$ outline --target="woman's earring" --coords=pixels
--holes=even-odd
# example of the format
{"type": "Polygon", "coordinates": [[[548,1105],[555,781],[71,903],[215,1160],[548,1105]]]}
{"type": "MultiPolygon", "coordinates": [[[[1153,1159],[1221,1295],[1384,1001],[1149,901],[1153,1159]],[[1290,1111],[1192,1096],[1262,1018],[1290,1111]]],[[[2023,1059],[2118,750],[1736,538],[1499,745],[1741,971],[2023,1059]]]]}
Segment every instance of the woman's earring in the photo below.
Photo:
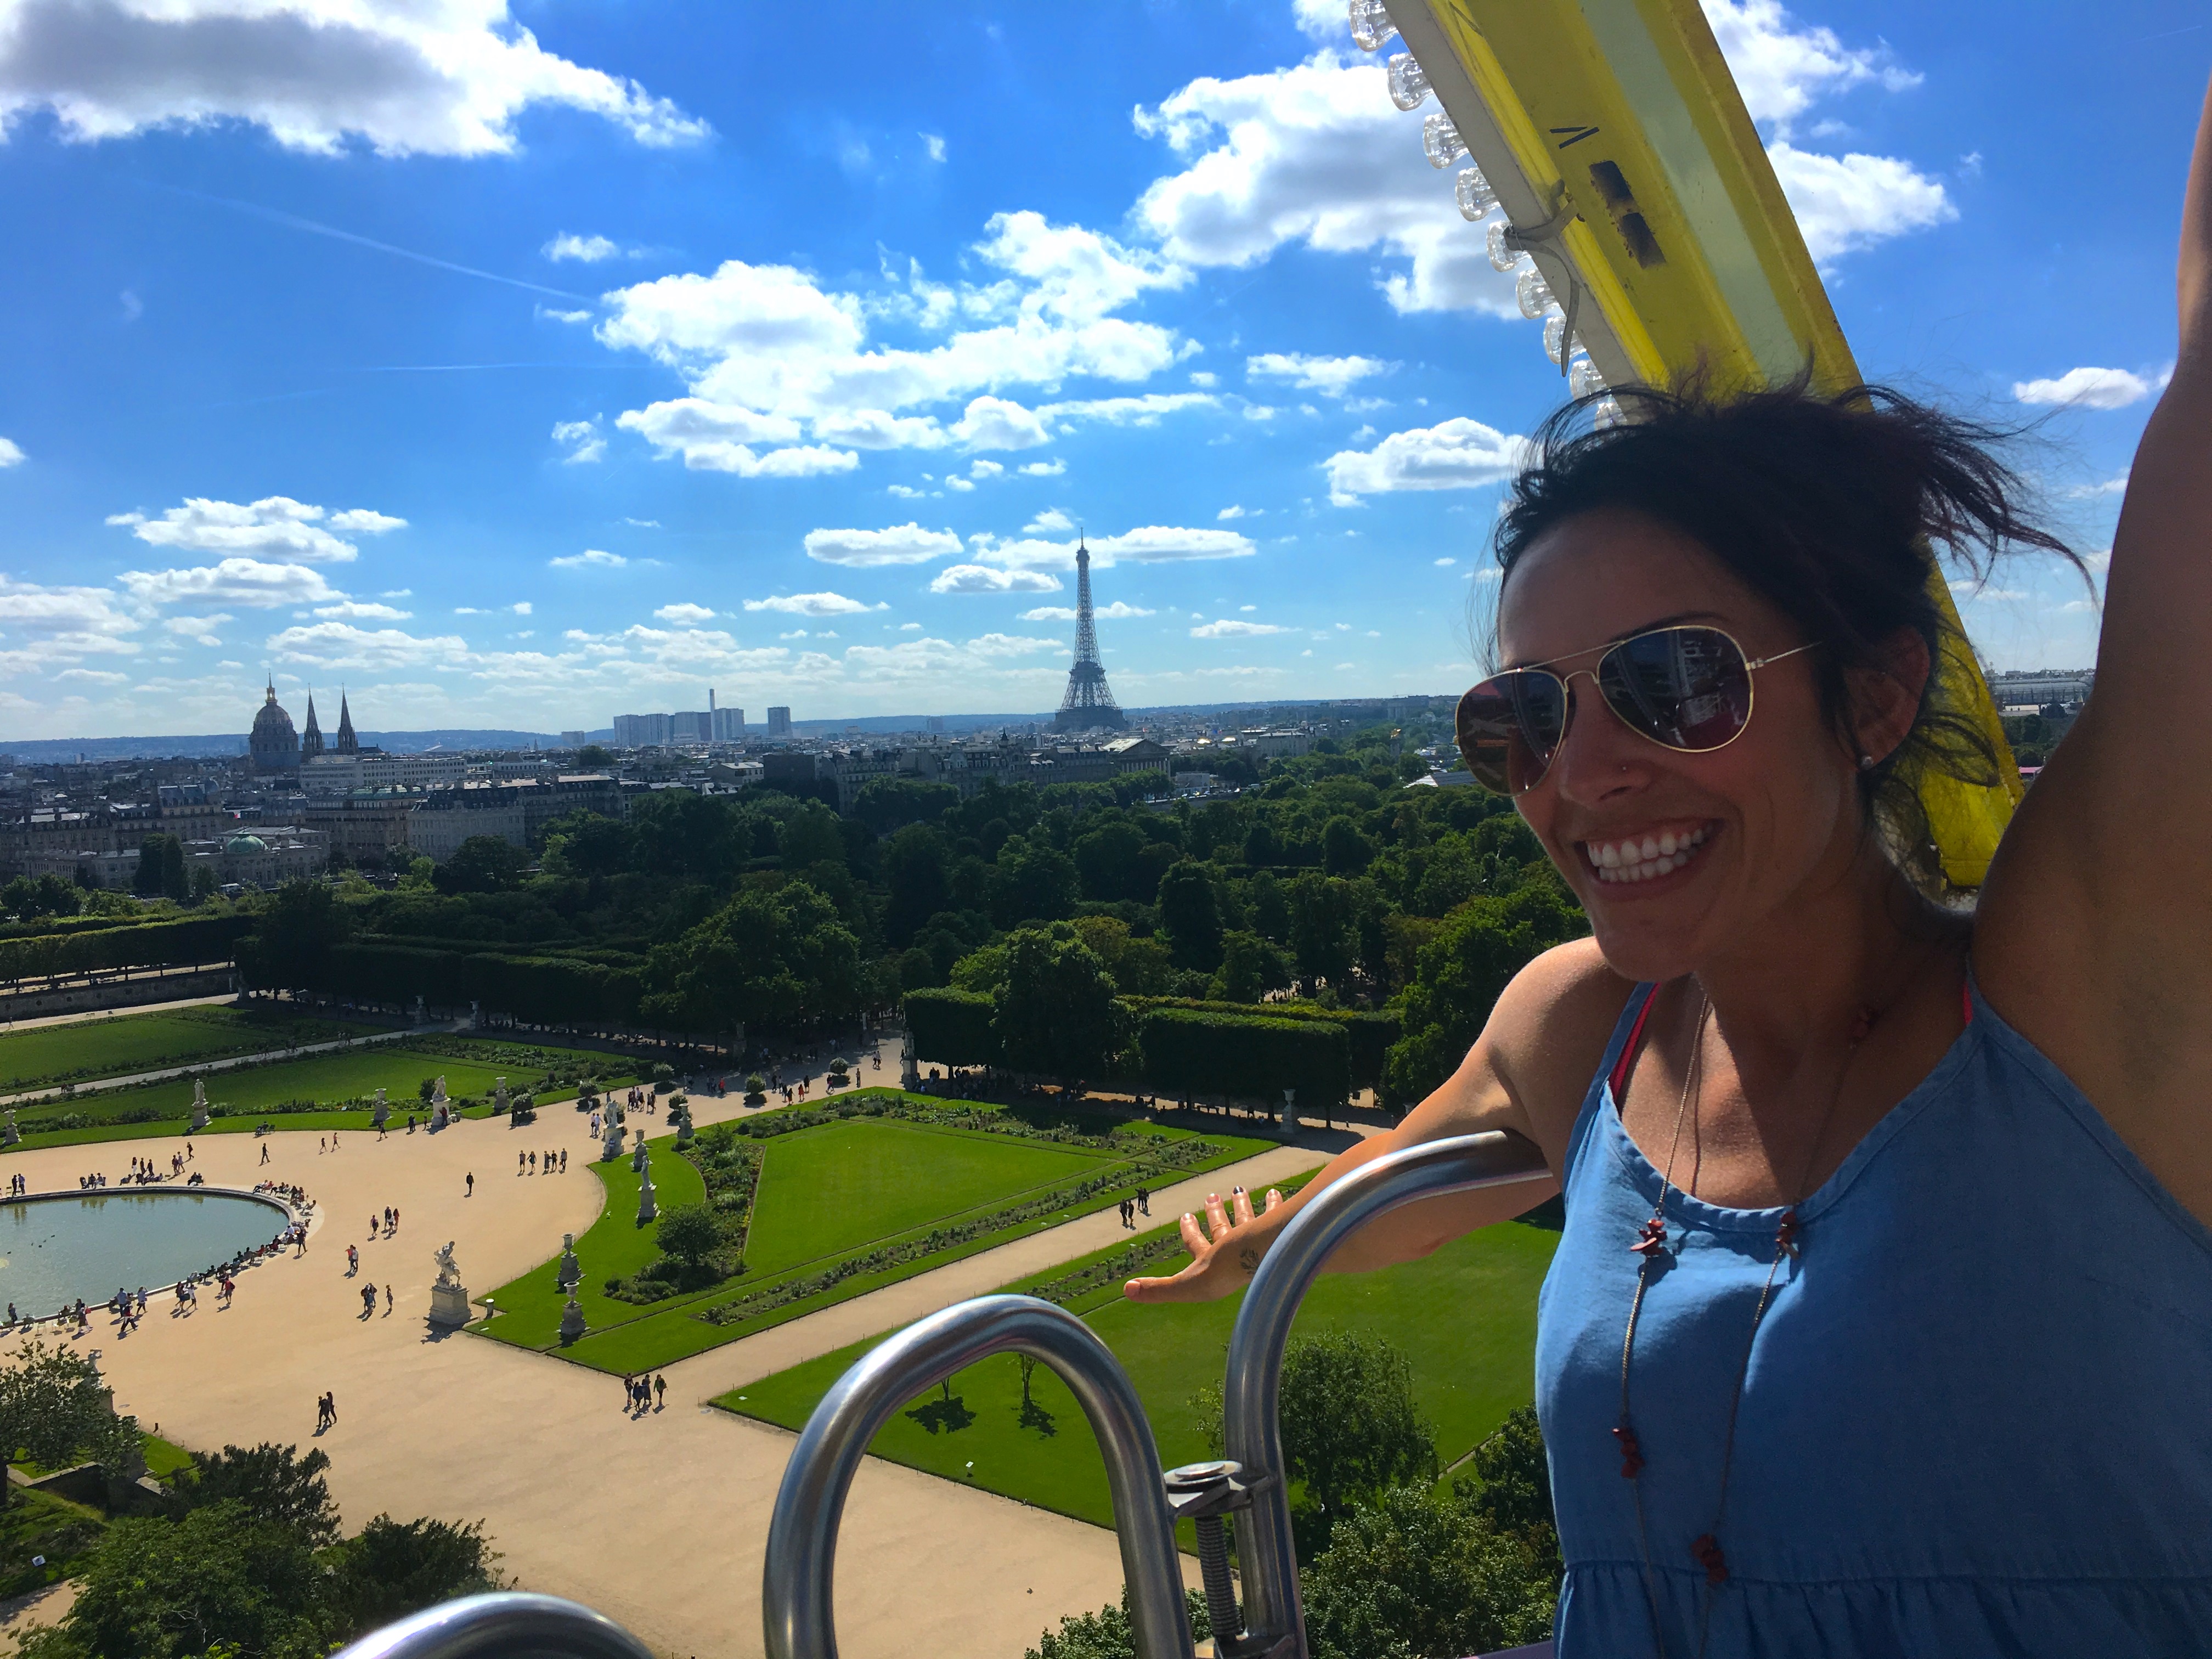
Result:
{"type": "Polygon", "coordinates": [[[1876,764],[1875,758],[1869,755],[1862,754],[1857,761],[1860,770],[1871,770],[1876,764]]]}

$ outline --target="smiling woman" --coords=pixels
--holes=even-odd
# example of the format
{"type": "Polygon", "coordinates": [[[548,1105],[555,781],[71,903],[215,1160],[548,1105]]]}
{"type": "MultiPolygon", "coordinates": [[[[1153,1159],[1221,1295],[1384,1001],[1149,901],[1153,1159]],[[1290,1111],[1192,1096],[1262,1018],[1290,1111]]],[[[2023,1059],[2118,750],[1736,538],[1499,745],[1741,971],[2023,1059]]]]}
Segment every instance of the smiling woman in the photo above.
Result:
{"type": "MultiPolygon", "coordinates": [[[[1510,985],[1456,1074],[1392,1131],[1346,1154],[1291,1202],[1182,1219],[1191,1267],[1127,1288],[1141,1302],[1231,1291],[1311,1194],[1381,1153],[1449,1134],[1504,1129],[1537,1145],[1567,1195],[1564,1235],[1540,1299],[1536,1379],[1566,1571],[1556,1639],[1568,1655],[2180,1654],[2212,1626],[2212,1179],[2200,1078],[2212,1054],[2212,888],[2202,877],[2209,740],[2192,719],[2212,684],[2201,645],[2212,617],[2203,435],[2212,417],[2212,100],[2207,100],[2183,221],[2179,363],[2137,453],[2114,550],[2098,690],[2014,817],[1978,894],[1951,890],[1920,816],[1918,785],[1931,775],[1985,781],[2009,758],[1947,701],[1934,665],[1955,641],[1931,599],[1932,546],[1978,572],[2010,551],[2072,556],[2026,519],[1988,431],[1880,391],[1634,393],[1631,423],[1587,430],[1556,416],[1499,524],[1498,674],[1462,704],[1468,763],[1503,786],[1587,911],[1595,934],[1539,957],[1510,985]]],[[[1340,1271],[1416,1256],[1528,1202],[1519,1187],[1428,1200],[1366,1230],[1332,1260],[1340,1271]]]]}

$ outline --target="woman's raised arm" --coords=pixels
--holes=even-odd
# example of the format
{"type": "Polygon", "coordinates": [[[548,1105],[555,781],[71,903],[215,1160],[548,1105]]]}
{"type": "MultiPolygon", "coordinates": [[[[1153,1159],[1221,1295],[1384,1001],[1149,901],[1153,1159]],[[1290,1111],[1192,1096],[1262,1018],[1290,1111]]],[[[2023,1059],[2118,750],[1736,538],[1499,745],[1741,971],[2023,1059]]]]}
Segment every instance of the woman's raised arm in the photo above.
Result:
{"type": "Polygon", "coordinates": [[[2176,367],[2136,450],[2112,554],[2094,695],[2034,786],[1998,856],[1976,926],[1976,968],[1992,1003],[2068,1073],[2172,1191],[2201,1218],[2212,1216],[2212,1152],[2203,1079],[2212,1059],[2212,94],[2208,94],[2185,194],[2179,264],[2179,329],[2176,367]]]}

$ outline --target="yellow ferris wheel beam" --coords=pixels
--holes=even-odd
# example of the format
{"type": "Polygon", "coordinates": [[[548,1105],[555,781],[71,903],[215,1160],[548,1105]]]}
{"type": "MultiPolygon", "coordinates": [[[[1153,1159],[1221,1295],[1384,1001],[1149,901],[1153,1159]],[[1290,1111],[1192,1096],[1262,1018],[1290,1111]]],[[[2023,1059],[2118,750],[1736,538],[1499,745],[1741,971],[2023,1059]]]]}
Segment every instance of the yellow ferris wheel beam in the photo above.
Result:
{"type": "MultiPolygon", "coordinates": [[[[1716,386],[1771,385],[1810,368],[1815,386],[1838,390],[1860,382],[1856,366],[1771,162],[1697,0],[1382,0],[1384,9],[1514,231],[1507,248],[1527,252],[1571,318],[1574,334],[1607,385],[1665,384],[1680,372],[1702,366],[1716,386]]],[[[1984,787],[1936,776],[1919,788],[1947,878],[1955,888],[1978,888],[2022,788],[1993,702],[1938,568],[1929,586],[1950,631],[1939,667],[1938,696],[1981,729],[1999,757],[1999,780],[1984,787]]],[[[1375,6],[1353,0],[1354,21],[1375,6]]]]}

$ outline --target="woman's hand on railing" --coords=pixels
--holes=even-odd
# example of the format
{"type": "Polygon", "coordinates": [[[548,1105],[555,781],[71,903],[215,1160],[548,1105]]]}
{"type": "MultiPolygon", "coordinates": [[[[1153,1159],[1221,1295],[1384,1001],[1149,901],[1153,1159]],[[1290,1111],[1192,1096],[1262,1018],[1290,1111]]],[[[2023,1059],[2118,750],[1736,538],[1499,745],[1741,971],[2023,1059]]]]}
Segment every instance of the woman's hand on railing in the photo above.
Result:
{"type": "Polygon", "coordinates": [[[1237,1186],[1225,1206],[1218,1194],[1207,1195],[1204,1221],[1188,1211],[1180,1219],[1182,1241],[1194,1260],[1174,1276],[1133,1279],[1125,1283],[1125,1295],[1134,1301],[1151,1303],[1206,1301],[1229,1296],[1247,1285],[1285,1218],[1276,1213],[1285,1202],[1279,1190],[1270,1188],[1256,1217],[1249,1193],[1237,1186]]]}

